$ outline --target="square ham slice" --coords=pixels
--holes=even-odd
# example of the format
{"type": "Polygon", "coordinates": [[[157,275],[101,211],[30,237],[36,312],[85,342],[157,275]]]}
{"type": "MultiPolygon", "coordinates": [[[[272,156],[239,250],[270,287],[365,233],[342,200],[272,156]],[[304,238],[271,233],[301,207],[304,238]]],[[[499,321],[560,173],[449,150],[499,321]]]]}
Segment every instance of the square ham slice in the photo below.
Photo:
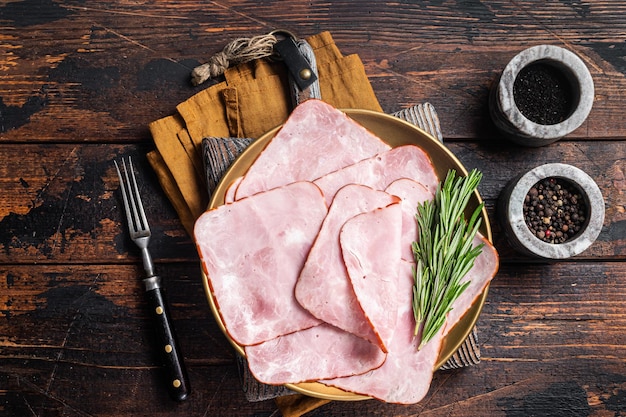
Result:
{"type": "Polygon", "coordinates": [[[342,228],[339,237],[343,259],[356,297],[367,318],[379,339],[382,349],[387,353],[396,328],[398,309],[397,297],[398,275],[400,271],[402,226],[402,209],[400,203],[396,202],[385,207],[357,215],[346,222],[342,228]]]}
{"type": "Polygon", "coordinates": [[[397,289],[398,293],[394,299],[398,302],[398,324],[385,361],[382,366],[366,373],[361,375],[320,381],[321,383],[339,388],[349,392],[370,396],[386,402],[409,404],[419,402],[428,392],[441,345],[442,339],[441,333],[437,335],[418,351],[419,340],[414,337],[413,332],[415,323],[412,309],[412,291],[413,279],[410,262],[403,262],[397,289]]]}
{"type": "Polygon", "coordinates": [[[403,145],[330,173],[313,181],[322,189],[328,204],[331,203],[337,191],[347,184],[353,183],[365,185],[378,190],[384,190],[394,181],[401,178],[408,178],[419,182],[428,190],[434,192],[439,183],[439,181],[429,156],[419,147],[414,145],[403,145]]]}
{"type": "Polygon", "coordinates": [[[449,332],[461,319],[467,312],[472,304],[478,299],[497,272],[499,268],[499,257],[493,245],[483,236],[478,232],[474,241],[474,246],[484,244],[481,255],[476,259],[472,268],[461,281],[464,282],[470,281],[470,285],[466,289],[457,299],[453,304],[453,308],[448,314],[446,320],[446,324],[443,330],[444,338],[449,332]]]}
{"type": "Polygon", "coordinates": [[[467,276],[472,281],[463,294],[452,305],[452,310],[448,315],[444,326],[422,349],[418,350],[418,340],[413,335],[415,323],[412,309],[413,263],[403,262],[401,271],[397,297],[399,307],[397,328],[392,342],[389,347],[387,357],[382,366],[364,374],[356,376],[339,378],[320,382],[343,390],[373,397],[386,402],[404,404],[413,404],[421,401],[428,392],[444,336],[454,327],[467,312],[495,275],[498,269],[498,256],[494,247],[484,237],[478,237],[474,244],[484,243],[483,251],[476,260],[474,266],[467,276]]]}
{"type": "Polygon", "coordinates": [[[296,107],[282,127],[259,155],[247,172],[237,188],[235,197],[237,200],[256,193],[297,181],[311,181],[331,172],[389,149],[390,147],[379,138],[339,110],[320,100],[311,99],[304,102],[296,107]]]}
{"type": "Polygon", "coordinates": [[[358,302],[346,270],[340,246],[339,236],[342,226],[352,217],[399,201],[399,199],[382,191],[378,191],[366,186],[350,184],[339,190],[329,209],[328,214],[323,223],[318,236],[310,252],[296,284],[295,296],[300,304],[318,318],[337,327],[369,340],[373,343],[380,343],[358,302]]]}
{"type": "Polygon", "coordinates": [[[306,382],[343,376],[350,376],[364,373],[380,366],[385,359],[385,355],[380,348],[366,340],[327,324],[323,323],[317,326],[279,337],[257,345],[244,347],[250,370],[257,380],[267,384],[280,384],[306,382]]]}
{"type": "Polygon", "coordinates": [[[319,321],[298,304],[293,295],[295,283],[327,213],[327,207],[318,187],[309,182],[297,182],[243,199],[206,212],[197,220],[195,227],[195,239],[210,288],[215,297],[216,304],[227,331],[231,338],[241,345],[256,344],[288,333],[318,325],[319,321]]]}

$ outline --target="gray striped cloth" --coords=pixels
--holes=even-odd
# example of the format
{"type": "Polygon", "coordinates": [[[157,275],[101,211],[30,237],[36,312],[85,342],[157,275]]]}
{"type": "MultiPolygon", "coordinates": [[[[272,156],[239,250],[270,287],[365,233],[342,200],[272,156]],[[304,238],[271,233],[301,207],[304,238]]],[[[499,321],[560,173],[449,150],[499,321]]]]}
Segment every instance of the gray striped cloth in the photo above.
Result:
{"type": "MultiPolygon", "coordinates": [[[[226,171],[232,163],[246,148],[254,140],[249,138],[226,138],[211,137],[203,139],[203,160],[206,172],[206,180],[210,196],[226,171]]],[[[238,362],[242,384],[247,400],[252,402],[275,398],[279,396],[293,394],[294,392],[282,386],[270,386],[256,381],[250,372],[245,359],[237,355],[238,362]]],[[[434,107],[429,103],[423,103],[392,114],[417,126],[442,142],[443,138],[438,117],[434,107]]],[[[474,327],[468,337],[460,347],[440,369],[445,370],[456,369],[480,363],[480,350],[476,327],[474,327]]]]}

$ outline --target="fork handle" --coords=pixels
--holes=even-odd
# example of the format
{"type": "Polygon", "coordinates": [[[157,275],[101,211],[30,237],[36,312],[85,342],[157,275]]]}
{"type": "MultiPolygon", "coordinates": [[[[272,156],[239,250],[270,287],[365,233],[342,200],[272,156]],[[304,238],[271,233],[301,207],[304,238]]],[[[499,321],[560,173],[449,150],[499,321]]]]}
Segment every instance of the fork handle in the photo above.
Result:
{"type": "Polygon", "coordinates": [[[159,349],[163,359],[168,379],[168,389],[171,397],[178,401],[185,400],[188,396],[190,391],[190,387],[187,374],[185,367],[171,320],[168,307],[164,297],[160,282],[160,277],[155,276],[144,279],[144,283],[151,313],[154,317],[157,323],[157,330],[160,344],[159,349]]]}

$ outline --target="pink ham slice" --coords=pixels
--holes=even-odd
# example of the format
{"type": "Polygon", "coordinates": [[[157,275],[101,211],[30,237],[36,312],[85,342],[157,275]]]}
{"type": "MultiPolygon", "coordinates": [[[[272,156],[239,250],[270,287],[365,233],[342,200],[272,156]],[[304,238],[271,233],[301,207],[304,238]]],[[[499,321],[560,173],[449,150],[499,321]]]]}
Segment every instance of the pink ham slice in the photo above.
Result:
{"type": "Polygon", "coordinates": [[[299,303],[319,319],[376,343],[379,341],[358,302],[350,282],[342,256],[339,239],[340,230],[347,220],[359,214],[397,202],[399,199],[381,191],[377,191],[362,185],[351,184],[344,187],[338,192],[329,209],[328,214],[323,223],[318,236],[308,256],[295,288],[295,296],[299,303]]]}
{"type": "Polygon", "coordinates": [[[378,190],[384,190],[394,181],[401,178],[409,178],[420,182],[430,191],[435,191],[439,181],[429,157],[422,149],[414,145],[403,145],[395,148],[323,176],[314,181],[322,190],[329,205],[338,190],[347,184],[353,183],[365,185],[378,190]]]}
{"type": "Polygon", "coordinates": [[[398,292],[397,288],[401,257],[402,210],[399,202],[388,206],[358,215],[348,220],[342,228],[339,237],[343,258],[357,299],[367,318],[379,339],[382,349],[387,352],[396,328],[398,305],[396,298],[398,292]]]}
{"type": "Polygon", "coordinates": [[[250,370],[257,380],[267,384],[281,384],[313,381],[341,376],[349,376],[363,373],[380,366],[385,359],[385,354],[376,346],[361,338],[327,324],[322,324],[318,326],[279,337],[257,345],[244,347],[250,370]]]}
{"type": "Polygon", "coordinates": [[[429,190],[420,183],[411,179],[403,178],[395,181],[389,185],[385,191],[400,198],[403,212],[402,231],[402,259],[409,261],[413,261],[414,257],[412,249],[412,243],[418,239],[418,228],[416,219],[417,207],[418,204],[434,198],[434,192],[429,190]]]}
{"type": "Polygon", "coordinates": [[[411,404],[419,402],[428,392],[444,336],[450,331],[469,310],[479,294],[483,292],[498,270],[498,255],[494,248],[486,239],[479,237],[477,241],[486,243],[481,254],[467,277],[471,279],[471,285],[465,290],[466,295],[461,295],[453,304],[453,309],[448,315],[445,327],[418,352],[417,347],[418,340],[413,337],[415,323],[411,304],[413,279],[412,272],[413,263],[404,262],[401,272],[397,298],[399,305],[398,325],[386,359],[382,366],[374,370],[358,376],[334,379],[320,382],[348,391],[370,396],[390,403],[411,404]]]}
{"type": "Polygon", "coordinates": [[[350,118],[346,114],[319,100],[307,100],[295,108],[286,122],[254,162],[237,188],[236,195],[237,200],[255,193],[300,180],[313,180],[331,172],[382,152],[391,148],[387,144],[350,118]]]}
{"type": "Polygon", "coordinates": [[[231,203],[235,201],[235,195],[237,188],[243,177],[238,177],[229,185],[225,193],[224,198],[224,203],[231,203]]]}
{"type": "Polygon", "coordinates": [[[484,244],[481,255],[476,259],[473,267],[462,280],[463,282],[470,281],[470,284],[454,303],[453,308],[448,314],[443,334],[445,336],[467,312],[469,308],[480,296],[496,273],[499,268],[499,258],[495,248],[484,236],[477,234],[474,240],[474,245],[484,244]]]}
{"type": "Polygon", "coordinates": [[[394,299],[398,302],[398,324],[385,361],[382,366],[378,368],[361,375],[321,381],[320,382],[327,385],[337,387],[346,391],[369,396],[388,402],[406,404],[418,403],[428,392],[441,345],[442,337],[440,333],[418,351],[418,340],[413,336],[414,322],[412,307],[412,291],[413,279],[410,262],[403,262],[397,289],[398,293],[394,299]]]}
{"type": "Polygon", "coordinates": [[[327,208],[319,189],[311,182],[298,182],[225,205],[204,213],[197,221],[195,227],[195,238],[206,275],[228,334],[240,345],[256,344],[285,334],[317,325],[319,321],[298,304],[293,295],[294,286],[308,254],[327,212],[327,208]]]}

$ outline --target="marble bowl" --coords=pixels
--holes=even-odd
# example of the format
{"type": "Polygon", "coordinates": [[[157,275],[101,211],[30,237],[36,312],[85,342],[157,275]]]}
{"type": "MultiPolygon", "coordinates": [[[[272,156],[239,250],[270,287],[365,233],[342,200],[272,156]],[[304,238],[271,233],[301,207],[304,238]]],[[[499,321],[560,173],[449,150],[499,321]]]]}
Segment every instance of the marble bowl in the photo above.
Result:
{"type": "Polygon", "coordinates": [[[491,118],[496,126],[508,139],[523,146],[536,147],[547,145],[556,141],[575,130],[585,121],[591,110],[594,99],[594,85],[593,80],[587,67],[577,55],[566,49],[551,45],[538,45],[522,51],[513,58],[506,66],[491,90],[489,101],[489,109],[491,118]],[[520,109],[515,100],[514,85],[521,71],[535,64],[541,64],[549,67],[566,80],[565,84],[571,97],[571,102],[568,107],[568,112],[563,121],[553,124],[543,124],[530,120],[520,109]]]}
{"type": "Polygon", "coordinates": [[[588,174],[574,166],[560,163],[552,163],[539,166],[511,180],[501,193],[498,202],[498,219],[507,238],[512,247],[521,254],[534,257],[555,260],[568,258],[580,254],[591,246],[598,236],[603,226],[605,213],[605,203],[600,190],[595,182],[588,174]],[[562,243],[547,243],[535,236],[526,223],[523,212],[523,206],[526,196],[534,185],[547,178],[554,178],[563,180],[569,183],[579,191],[583,198],[587,213],[586,220],[581,230],[573,237],[562,243]]]}

